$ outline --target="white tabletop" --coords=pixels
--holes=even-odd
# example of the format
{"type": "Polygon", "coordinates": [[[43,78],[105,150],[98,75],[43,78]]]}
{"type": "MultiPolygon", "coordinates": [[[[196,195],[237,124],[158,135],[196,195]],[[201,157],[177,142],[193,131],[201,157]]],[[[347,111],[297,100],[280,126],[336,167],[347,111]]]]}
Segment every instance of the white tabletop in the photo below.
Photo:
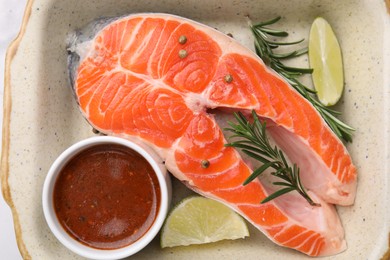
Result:
{"type": "MultiPolygon", "coordinates": [[[[2,129],[3,86],[4,78],[4,62],[6,49],[10,43],[16,36],[19,31],[25,6],[27,1],[25,0],[0,0],[0,83],[0,119],[0,129],[2,129]]],[[[13,260],[16,259],[22,259],[17,247],[13,224],[10,208],[5,202],[2,196],[0,196],[0,249],[1,259],[13,260]]],[[[1,131],[0,136],[1,138],[1,131]]]]}

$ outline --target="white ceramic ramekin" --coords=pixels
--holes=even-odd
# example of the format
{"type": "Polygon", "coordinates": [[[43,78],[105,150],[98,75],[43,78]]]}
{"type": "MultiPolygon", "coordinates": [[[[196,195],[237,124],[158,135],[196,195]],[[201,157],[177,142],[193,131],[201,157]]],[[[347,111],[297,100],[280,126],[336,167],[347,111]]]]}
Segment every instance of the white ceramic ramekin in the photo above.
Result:
{"type": "Polygon", "coordinates": [[[53,233],[60,242],[66,247],[75,253],[81,256],[92,259],[120,259],[134,254],[138,252],[151,242],[151,241],[157,234],[161,228],[166,217],[168,211],[171,198],[171,181],[166,169],[162,163],[158,162],[156,155],[146,150],[139,145],[135,143],[121,138],[108,136],[97,136],[79,142],[66,149],[54,162],[49,170],[44,183],[42,196],[43,210],[47,223],[53,233]],[[125,146],[137,152],[147,160],[154,170],[158,178],[161,191],[161,200],[159,212],[153,224],[144,236],[135,242],[123,248],[111,250],[102,250],[89,247],[77,241],[69,235],[62,227],[57,218],[53,205],[53,193],[54,185],[58,175],[67,162],[74,156],[85,149],[100,144],[117,144],[125,146]]]}

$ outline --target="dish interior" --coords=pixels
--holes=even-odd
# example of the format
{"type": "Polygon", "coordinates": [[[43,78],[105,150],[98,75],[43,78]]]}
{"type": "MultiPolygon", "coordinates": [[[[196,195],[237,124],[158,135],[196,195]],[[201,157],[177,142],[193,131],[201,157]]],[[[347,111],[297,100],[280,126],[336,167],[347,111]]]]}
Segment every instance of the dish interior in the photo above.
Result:
{"type": "MultiPolygon", "coordinates": [[[[135,1],[55,1],[35,0],[32,5],[31,15],[26,26],[26,31],[19,43],[15,43],[12,48],[18,48],[10,66],[10,84],[6,88],[11,96],[12,106],[4,108],[10,112],[10,122],[4,122],[10,129],[9,169],[7,185],[9,189],[20,229],[17,233],[23,256],[41,259],[64,259],[76,256],[60,244],[51,233],[45,222],[41,208],[41,192],[44,179],[51,164],[62,151],[77,141],[94,135],[91,128],[81,115],[71,91],[68,75],[66,41],[69,34],[98,18],[119,16],[139,12],[165,12],[189,18],[213,27],[225,33],[231,33],[236,40],[253,50],[253,39],[248,27],[248,15],[253,22],[268,20],[281,14],[282,18],[277,26],[290,32],[289,40],[307,39],[312,20],[321,15],[330,22],[340,42],[345,66],[345,92],[336,109],[342,112],[341,118],[356,129],[352,142],[347,147],[358,169],[359,179],[357,197],[354,206],[337,208],[345,229],[348,250],[332,259],[379,259],[388,248],[389,210],[385,207],[389,200],[388,166],[389,94],[385,87],[389,85],[389,75],[382,75],[389,70],[389,28],[389,18],[383,1],[325,1],[317,2],[308,0],[296,1],[239,1],[207,0],[135,1]]],[[[140,259],[149,259],[157,254],[162,259],[209,259],[213,257],[250,258],[260,255],[267,259],[302,259],[302,254],[275,245],[250,225],[250,238],[244,240],[224,241],[207,245],[161,249],[157,238],[145,249],[135,256],[140,259]]],[[[173,180],[173,203],[192,193],[180,183],[173,180]]],[[[292,62],[295,65],[307,66],[307,55],[292,62]]],[[[227,121],[223,115],[218,120],[222,123],[227,121]]],[[[307,40],[302,45],[307,45],[307,40]]]]}

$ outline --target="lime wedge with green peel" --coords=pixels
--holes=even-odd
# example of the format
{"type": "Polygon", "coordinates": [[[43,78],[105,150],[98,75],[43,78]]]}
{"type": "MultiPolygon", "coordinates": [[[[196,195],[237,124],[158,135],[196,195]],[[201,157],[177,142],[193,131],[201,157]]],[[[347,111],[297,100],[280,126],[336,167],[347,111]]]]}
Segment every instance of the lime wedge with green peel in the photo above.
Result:
{"type": "Polygon", "coordinates": [[[311,27],[309,39],[309,57],[310,65],[313,70],[312,76],[315,90],[316,90],[319,101],[326,106],[335,105],[342,95],[344,86],[343,65],[341,52],[339,43],[329,23],[323,17],[317,17],[314,21],[311,27]]]}
{"type": "Polygon", "coordinates": [[[248,229],[244,219],[228,207],[214,200],[201,197],[190,197],[181,201],[171,212],[167,218],[163,227],[161,235],[161,247],[187,246],[187,245],[208,243],[228,239],[236,239],[243,238],[249,235],[248,229]]]}

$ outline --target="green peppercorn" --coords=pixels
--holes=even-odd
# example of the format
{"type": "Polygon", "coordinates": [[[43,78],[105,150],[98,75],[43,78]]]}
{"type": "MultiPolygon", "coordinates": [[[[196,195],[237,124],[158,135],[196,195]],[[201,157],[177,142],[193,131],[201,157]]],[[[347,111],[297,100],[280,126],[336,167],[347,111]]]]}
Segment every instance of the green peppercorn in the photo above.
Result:
{"type": "Polygon", "coordinates": [[[179,40],[178,40],[180,44],[185,44],[187,41],[187,37],[185,35],[181,35],[179,38],[179,40]]]}
{"type": "Polygon", "coordinates": [[[231,74],[227,74],[226,76],[225,74],[224,81],[227,83],[231,83],[233,80],[233,78],[231,74]]]}
{"type": "Polygon", "coordinates": [[[179,57],[182,59],[187,57],[188,56],[188,52],[186,50],[182,49],[179,51],[179,57]]]}
{"type": "Polygon", "coordinates": [[[210,162],[207,160],[205,159],[201,161],[201,167],[205,169],[209,167],[210,166],[210,162]]]}

